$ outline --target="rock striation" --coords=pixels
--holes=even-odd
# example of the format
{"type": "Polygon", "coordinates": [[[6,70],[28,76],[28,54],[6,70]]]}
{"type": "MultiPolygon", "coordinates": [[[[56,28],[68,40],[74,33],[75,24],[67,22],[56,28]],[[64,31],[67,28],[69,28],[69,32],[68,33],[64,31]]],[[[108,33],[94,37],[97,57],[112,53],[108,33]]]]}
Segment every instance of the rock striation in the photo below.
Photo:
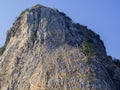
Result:
{"type": "Polygon", "coordinates": [[[120,68],[113,63],[111,58],[107,56],[104,44],[103,43],[98,34],[94,33],[93,31],[89,29],[85,26],[75,23],[67,16],[63,13],[55,9],[49,8],[41,5],[37,5],[29,9],[27,9],[23,12],[21,14],[14,23],[12,28],[8,32],[6,41],[5,46],[6,47],[4,53],[0,57],[0,90],[120,90],[120,68]]]}

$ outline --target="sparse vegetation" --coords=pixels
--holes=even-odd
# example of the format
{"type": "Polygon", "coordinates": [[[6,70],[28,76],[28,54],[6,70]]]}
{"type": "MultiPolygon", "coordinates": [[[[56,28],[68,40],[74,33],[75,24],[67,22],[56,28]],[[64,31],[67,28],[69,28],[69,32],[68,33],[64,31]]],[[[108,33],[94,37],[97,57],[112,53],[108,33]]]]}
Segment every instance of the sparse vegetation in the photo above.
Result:
{"type": "Polygon", "coordinates": [[[85,43],[83,50],[86,56],[86,61],[87,63],[90,58],[91,56],[90,49],[91,51],[91,41],[89,40],[88,39],[85,43]]]}
{"type": "Polygon", "coordinates": [[[78,23],[74,23],[73,26],[78,29],[82,29],[80,28],[83,26],[78,23]]]}
{"type": "Polygon", "coordinates": [[[38,4],[34,6],[30,9],[35,9],[41,7],[43,5],[38,4]]]}
{"type": "Polygon", "coordinates": [[[89,38],[86,42],[90,43],[89,44],[93,43],[93,40],[89,38]]]}
{"type": "Polygon", "coordinates": [[[38,4],[34,6],[30,9],[28,9],[28,8],[23,11],[22,12],[20,15],[21,16],[25,14],[25,12],[32,10],[33,10],[42,6],[43,5],[38,4]]]}
{"type": "Polygon", "coordinates": [[[36,37],[36,31],[32,31],[31,34],[31,38],[33,41],[36,37]]]}
{"type": "Polygon", "coordinates": [[[9,36],[12,37],[10,36],[14,37],[16,32],[16,29],[12,28],[10,28],[7,32],[7,36],[9,36]]]}
{"type": "Polygon", "coordinates": [[[96,38],[100,39],[100,37],[97,33],[96,36],[96,38]]]}
{"type": "Polygon", "coordinates": [[[120,60],[118,59],[113,59],[113,63],[119,67],[120,69],[120,60]]]}
{"type": "Polygon", "coordinates": [[[0,50],[0,56],[4,53],[6,46],[5,45],[1,47],[0,50]]]}
{"type": "Polygon", "coordinates": [[[13,36],[14,35],[14,31],[11,29],[10,28],[7,32],[6,43],[5,41],[5,46],[7,46],[7,44],[9,41],[12,35],[13,36]]]}
{"type": "Polygon", "coordinates": [[[27,9],[23,11],[22,12],[20,15],[21,16],[25,14],[25,12],[29,11],[29,9],[27,9]]]}
{"type": "Polygon", "coordinates": [[[7,34],[12,35],[14,31],[11,29],[10,28],[7,32],[7,34]]]}
{"type": "Polygon", "coordinates": [[[80,25],[79,23],[75,23],[72,25],[78,29],[84,29],[82,28],[88,29],[88,27],[83,25],[80,25]]]}
{"type": "Polygon", "coordinates": [[[90,51],[90,43],[87,41],[86,41],[83,49],[85,54],[88,55],[89,55],[90,51]]]}
{"type": "Polygon", "coordinates": [[[14,35],[14,30],[10,29],[7,31],[7,36],[6,41],[4,45],[5,46],[0,47],[0,56],[3,54],[6,48],[8,41],[9,43],[10,37],[14,35]]]}
{"type": "Polygon", "coordinates": [[[65,13],[61,12],[58,12],[62,15],[65,16],[68,20],[72,21],[72,19],[68,17],[65,13]]]}

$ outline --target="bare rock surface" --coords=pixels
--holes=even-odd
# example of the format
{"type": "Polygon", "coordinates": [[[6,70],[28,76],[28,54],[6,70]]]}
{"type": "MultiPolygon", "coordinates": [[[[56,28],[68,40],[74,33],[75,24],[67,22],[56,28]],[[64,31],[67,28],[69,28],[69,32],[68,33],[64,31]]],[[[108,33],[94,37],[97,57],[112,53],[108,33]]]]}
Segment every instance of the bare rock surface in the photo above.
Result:
{"type": "Polygon", "coordinates": [[[29,9],[25,10],[17,19],[13,25],[13,27],[8,32],[7,39],[5,44],[6,48],[4,52],[0,57],[0,90],[120,90],[120,68],[117,67],[107,55],[104,45],[102,41],[98,35],[89,29],[85,26],[79,24],[73,23],[73,21],[63,13],[58,11],[58,10],[39,5],[37,5],[29,9]]]}

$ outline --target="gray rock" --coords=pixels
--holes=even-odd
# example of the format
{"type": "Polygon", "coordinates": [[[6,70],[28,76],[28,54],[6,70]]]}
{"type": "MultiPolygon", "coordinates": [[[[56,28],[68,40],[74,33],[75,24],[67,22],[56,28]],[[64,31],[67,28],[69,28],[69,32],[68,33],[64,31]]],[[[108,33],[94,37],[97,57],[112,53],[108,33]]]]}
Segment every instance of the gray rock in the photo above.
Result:
{"type": "Polygon", "coordinates": [[[107,55],[103,42],[97,34],[90,30],[85,26],[73,23],[72,20],[63,13],[59,12],[58,10],[39,5],[32,7],[32,9],[28,9],[22,13],[18,19],[14,23],[10,33],[8,33],[6,44],[6,49],[0,57],[0,90],[120,90],[120,68],[117,67],[107,55]]]}

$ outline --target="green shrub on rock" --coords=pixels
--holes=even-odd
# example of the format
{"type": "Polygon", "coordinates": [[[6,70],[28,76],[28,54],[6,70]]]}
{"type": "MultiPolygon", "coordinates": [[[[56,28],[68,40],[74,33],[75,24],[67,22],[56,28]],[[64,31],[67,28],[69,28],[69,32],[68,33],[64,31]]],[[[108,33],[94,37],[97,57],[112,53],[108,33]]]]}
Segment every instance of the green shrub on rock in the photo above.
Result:
{"type": "Polygon", "coordinates": [[[120,69],[120,60],[119,59],[115,59],[114,58],[113,63],[119,67],[120,69]]]}
{"type": "Polygon", "coordinates": [[[86,57],[85,61],[88,62],[91,57],[91,43],[93,43],[89,40],[86,40],[86,41],[83,48],[83,52],[85,53],[86,57]]]}
{"type": "Polygon", "coordinates": [[[6,47],[4,46],[3,45],[0,49],[0,57],[4,52],[6,47]]]}

